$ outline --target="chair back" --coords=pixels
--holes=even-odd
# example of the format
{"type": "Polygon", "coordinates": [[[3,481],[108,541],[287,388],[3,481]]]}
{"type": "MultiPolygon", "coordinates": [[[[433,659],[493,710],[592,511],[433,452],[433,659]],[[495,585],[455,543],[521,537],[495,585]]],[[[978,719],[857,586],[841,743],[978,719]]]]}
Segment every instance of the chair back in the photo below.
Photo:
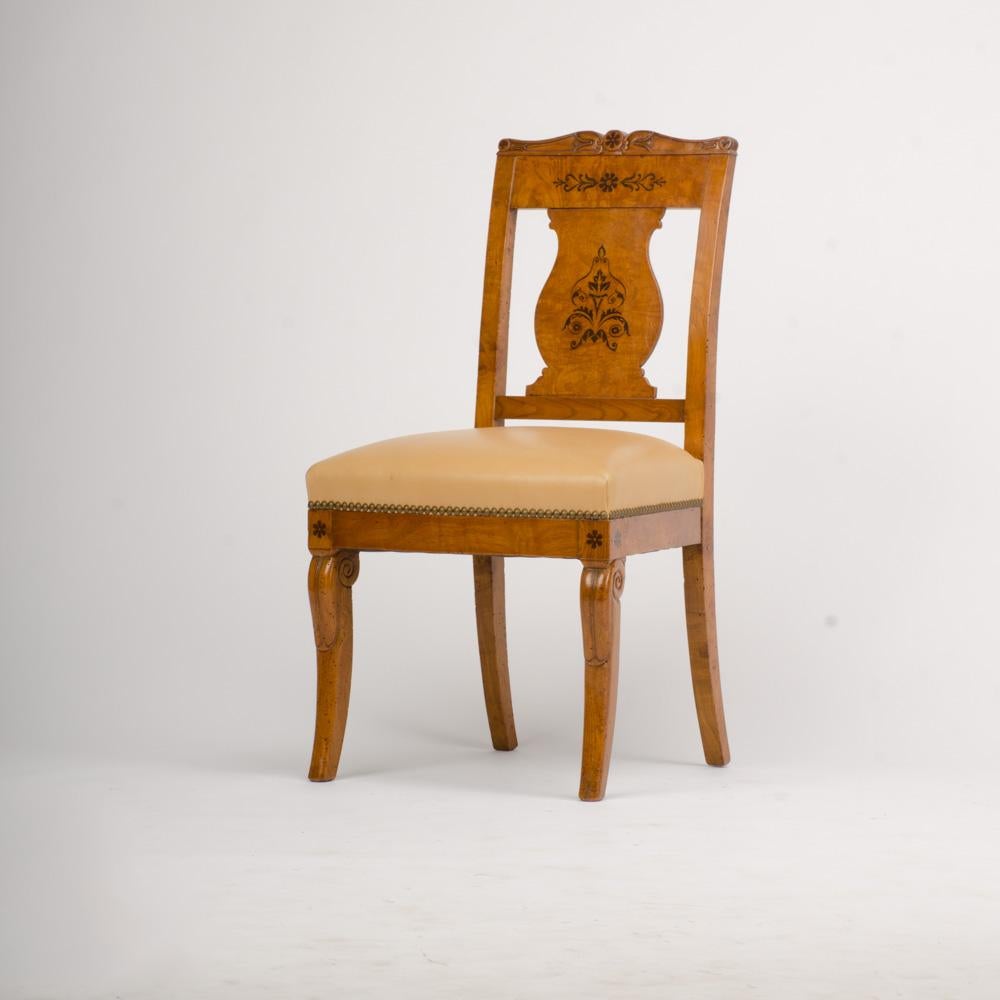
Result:
{"type": "Polygon", "coordinates": [[[734,139],[681,140],[649,131],[580,132],[541,141],[502,140],[499,144],[490,218],[482,316],[475,426],[495,426],[509,419],[629,420],[685,423],[685,449],[705,462],[709,477],[714,425],[714,399],[717,316],[727,216],[737,143],[734,139]],[[660,291],[649,261],[649,242],[668,209],[700,209],[689,324],[685,399],[660,400],[642,368],[658,342],[664,316],[660,291]],[[511,276],[516,214],[521,209],[546,209],[558,239],[558,252],[550,275],[541,291],[535,314],[535,336],[545,367],[521,397],[506,395],[506,367],[511,276]]]}

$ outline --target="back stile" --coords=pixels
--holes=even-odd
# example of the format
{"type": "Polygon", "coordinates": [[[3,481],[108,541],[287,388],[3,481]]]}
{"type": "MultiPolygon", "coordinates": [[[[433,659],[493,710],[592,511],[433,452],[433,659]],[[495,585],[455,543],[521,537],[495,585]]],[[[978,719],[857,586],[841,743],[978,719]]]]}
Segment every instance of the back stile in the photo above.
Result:
{"type": "Polygon", "coordinates": [[[686,387],[684,447],[689,453],[702,460],[705,466],[705,509],[711,511],[714,446],[717,331],[719,301],[726,229],[734,163],[733,157],[724,157],[712,163],[700,218],[690,312],[686,387]]]}
{"type": "Polygon", "coordinates": [[[496,166],[488,233],[480,339],[475,417],[475,428],[503,425],[503,419],[496,414],[496,398],[506,392],[508,334],[516,211],[511,208],[511,191],[515,159],[499,155],[496,166]]]}

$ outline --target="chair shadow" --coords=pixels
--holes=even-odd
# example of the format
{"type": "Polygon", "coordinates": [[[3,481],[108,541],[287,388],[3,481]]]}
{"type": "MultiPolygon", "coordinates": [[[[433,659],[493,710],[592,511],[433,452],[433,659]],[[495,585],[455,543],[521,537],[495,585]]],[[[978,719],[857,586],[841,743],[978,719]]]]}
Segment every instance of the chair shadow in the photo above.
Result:
{"type": "MultiPolygon", "coordinates": [[[[579,774],[579,754],[572,742],[547,733],[523,734],[520,747],[513,751],[494,751],[486,734],[480,740],[464,733],[444,731],[409,721],[391,720],[392,740],[374,744],[369,735],[353,748],[349,731],[336,785],[376,779],[393,784],[416,784],[428,787],[476,790],[532,798],[575,801],[579,774]]],[[[307,774],[311,747],[304,742],[297,745],[226,747],[211,752],[187,754],[168,750],[155,755],[157,763],[210,772],[308,784],[307,774]]],[[[697,760],[661,758],[647,753],[622,752],[614,754],[606,799],[636,798],[667,793],[670,788],[670,774],[718,771],[697,760]],[[655,767],[662,780],[649,780],[650,767],[655,767]],[[642,777],[635,775],[629,765],[640,765],[642,777]],[[628,783],[622,780],[629,773],[628,783]]]]}
{"type": "MultiPolygon", "coordinates": [[[[356,766],[345,760],[337,780],[354,780],[377,777],[396,783],[414,783],[441,788],[449,787],[491,791],[525,797],[577,801],[577,785],[579,778],[579,752],[572,739],[564,740],[544,734],[523,734],[515,751],[495,751],[487,739],[478,740],[407,722],[396,726],[395,731],[413,740],[407,744],[405,763],[399,752],[399,743],[375,760],[368,756],[356,766]]],[[[660,795],[670,790],[670,774],[682,769],[684,775],[694,775],[700,771],[717,771],[698,760],[665,758],[628,752],[614,755],[606,800],[660,795]],[[616,791],[615,770],[623,771],[636,764],[640,765],[646,777],[654,766],[662,781],[641,780],[638,787],[633,776],[631,788],[616,791]]]]}

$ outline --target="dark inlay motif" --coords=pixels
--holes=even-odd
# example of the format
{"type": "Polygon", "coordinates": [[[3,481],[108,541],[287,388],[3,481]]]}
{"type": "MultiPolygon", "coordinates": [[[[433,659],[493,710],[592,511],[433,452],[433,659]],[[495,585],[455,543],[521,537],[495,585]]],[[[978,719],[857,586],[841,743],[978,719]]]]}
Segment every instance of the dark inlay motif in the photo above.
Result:
{"type": "Polygon", "coordinates": [[[597,549],[603,542],[603,537],[602,533],[596,530],[591,530],[586,537],[587,544],[592,548],[597,549]]]}
{"type": "Polygon", "coordinates": [[[321,538],[327,534],[327,525],[322,521],[317,520],[317,521],[313,523],[311,532],[314,537],[321,538]]]}
{"type": "Polygon", "coordinates": [[[626,289],[623,283],[611,273],[605,247],[601,245],[593,261],[590,271],[575,284],[571,298],[574,308],[563,324],[563,330],[571,336],[570,348],[574,350],[587,343],[604,343],[609,350],[616,351],[618,338],[629,335],[628,323],[620,309],[626,298],[626,289]]]}
{"type": "Polygon", "coordinates": [[[623,186],[631,190],[641,190],[650,191],[665,184],[665,179],[653,173],[649,172],[644,174],[640,173],[636,173],[622,180],[623,186]]]}
{"type": "Polygon", "coordinates": [[[651,172],[643,173],[637,172],[620,179],[614,172],[606,172],[597,178],[585,173],[578,174],[568,173],[564,177],[553,179],[554,186],[566,192],[591,190],[596,187],[605,193],[612,193],[619,185],[631,191],[651,191],[665,183],[665,179],[651,172]]]}

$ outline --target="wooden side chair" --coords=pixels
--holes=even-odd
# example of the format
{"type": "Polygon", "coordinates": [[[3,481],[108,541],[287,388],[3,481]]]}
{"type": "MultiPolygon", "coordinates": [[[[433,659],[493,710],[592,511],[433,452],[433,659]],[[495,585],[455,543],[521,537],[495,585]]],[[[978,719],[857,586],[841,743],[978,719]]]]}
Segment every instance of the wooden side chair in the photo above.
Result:
{"type": "Polygon", "coordinates": [[[706,762],[719,767],[730,761],[720,689],[714,599],[712,499],[717,316],[727,216],[737,143],[731,137],[684,141],[649,131],[580,132],[542,141],[503,140],[499,143],[488,234],[474,429],[401,437],[347,451],[308,469],[309,590],[318,662],[317,716],[310,779],[325,782],[336,776],[348,711],[352,656],[352,594],[362,549],[472,554],[481,669],[492,744],[499,751],[517,746],[509,682],[505,626],[504,557],[525,556],[579,559],[583,563],[580,593],[585,671],[585,702],[580,799],[601,800],[605,791],[614,728],[619,651],[619,609],[627,556],[682,546],[688,640],[696,707],[706,762]],[[685,399],[658,399],[642,368],[659,339],[664,311],[648,255],[649,241],[668,209],[700,209],[689,324],[685,399]],[[516,213],[522,209],[546,209],[558,239],[558,254],[535,310],[535,336],[546,367],[522,395],[506,395],[508,321],[516,213]],[[505,420],[683,422],[683,450],[656,437],[617,430],[543,426],[504,427],[505,420]]]}

